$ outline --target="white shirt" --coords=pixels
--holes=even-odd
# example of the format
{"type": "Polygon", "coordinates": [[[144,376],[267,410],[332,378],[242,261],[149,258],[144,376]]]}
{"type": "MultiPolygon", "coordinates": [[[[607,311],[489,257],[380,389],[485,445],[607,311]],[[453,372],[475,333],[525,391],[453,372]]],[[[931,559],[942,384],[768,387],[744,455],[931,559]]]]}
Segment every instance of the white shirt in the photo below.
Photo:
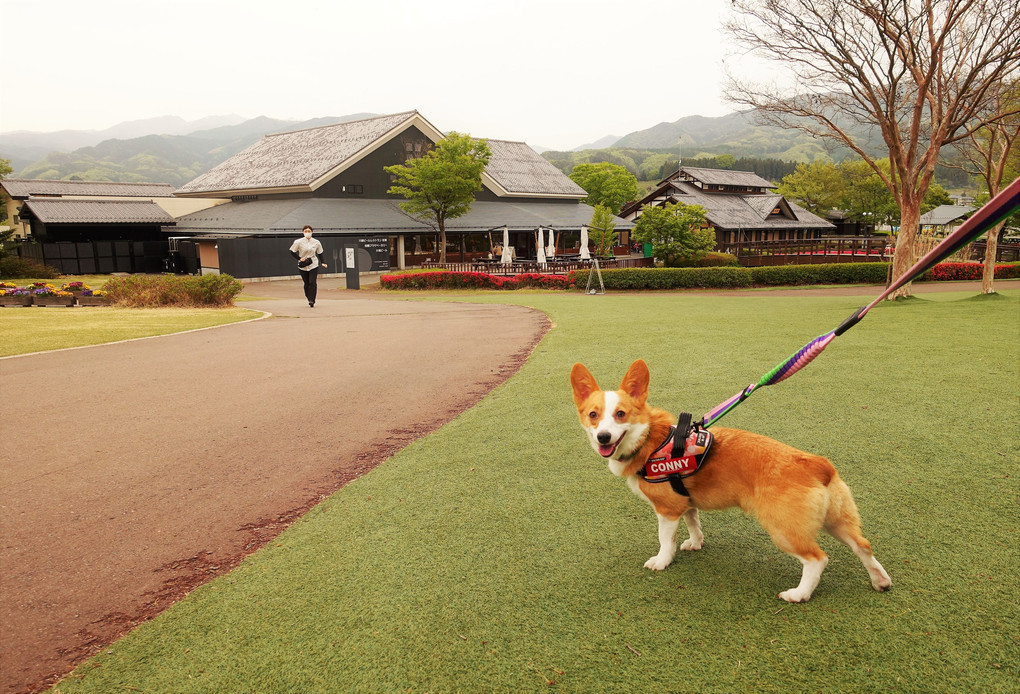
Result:
{"type": "Polygon", "coordinates": [[[319,266],[317,254],[322,254],[324,251],[321,243],[313,237],[308,238],[302,237],[293,242],[290,248],[290,252],[297,252],[300,260],[307,258],[311,258],[312,264],[305,267],[299,267],[299,270],[305,271],[309,271],[319,266]]]}

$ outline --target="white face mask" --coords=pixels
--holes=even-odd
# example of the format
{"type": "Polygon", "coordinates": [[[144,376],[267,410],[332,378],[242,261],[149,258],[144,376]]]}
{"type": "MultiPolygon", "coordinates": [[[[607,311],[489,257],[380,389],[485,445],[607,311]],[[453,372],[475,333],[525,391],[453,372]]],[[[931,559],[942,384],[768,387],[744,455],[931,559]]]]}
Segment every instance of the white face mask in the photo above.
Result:
{"type": "Polygon", "coordinates": [[[304,237],[307,238],[311,238],[313,232],[307,231],[305,232],[304,233],[304,237]]]}

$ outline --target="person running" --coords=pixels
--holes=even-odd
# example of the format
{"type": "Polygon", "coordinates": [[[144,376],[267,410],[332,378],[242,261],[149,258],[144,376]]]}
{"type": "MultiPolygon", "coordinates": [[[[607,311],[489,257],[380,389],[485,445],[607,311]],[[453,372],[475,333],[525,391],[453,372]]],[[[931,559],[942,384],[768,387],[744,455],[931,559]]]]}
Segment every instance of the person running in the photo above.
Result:
{"type": "Polygon", "coordinates": [[[321,242],[313,238],[313,230],[311,226],[305,225],[302,230],[303,237],[294,241],[290,248],[291,255],[298,260],[299,273],[303,281],[304,293],[310,307],[314,308],[317,294],[317,275],[320,267],[325,269],[329,266],[322,262],[323,248],[321,242]]]}

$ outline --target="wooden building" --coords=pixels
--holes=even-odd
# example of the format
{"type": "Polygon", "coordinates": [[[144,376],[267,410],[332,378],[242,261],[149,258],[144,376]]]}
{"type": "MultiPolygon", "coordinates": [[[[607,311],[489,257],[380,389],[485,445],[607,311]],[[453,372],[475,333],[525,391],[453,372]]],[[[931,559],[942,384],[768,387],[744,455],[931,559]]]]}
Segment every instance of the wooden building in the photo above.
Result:
{"type": "Polygon", "coordinates": [[[670,203],[698,204],[706,210],[708,223],[716,230],[716,250],[727,251],[737,244],[781,240],[816,239],[835,230],[834,225],[773,192],[775,186],[752,172],[683,167],[660,183],[653,191],[640,200],[624,205],[619,217],[632,222],[639,218],[642,210],[646,205],[663,206],[670,203]]]}
{"type": "MultiPolygon", "coordinates": [[[[343,270],[347,250],[355,250],[359,271],[400,268],[438,259],[438,235],[430,226],[400,211],[401,199],[386,193],[394,180],[383,168],[421,155],[444,135],[415,110],[344,123],[270,135],[175,191],[177,197],[206,198],[219,204],[178,218],[174,227],[165,229],[187,271],[224,272],[243,278],[294,275],[293,262],[286,250],[305,224],[311,225],[324,245],[327,262],[335,272],[343,270]]],[[[594,209],[580,202],[587,193],[523,142],[487,140],[493,155],[482,176],[483,187],[468,213],[447,223],[447,261],[464,262],[488,255],[507,229],[517,257],[535,257],[537,230],[554,229],[560,251],[578,248],[581,228],[589,223],[594,209]]],[[[618,218],[620,231],[633,226],[618,218]]]]}

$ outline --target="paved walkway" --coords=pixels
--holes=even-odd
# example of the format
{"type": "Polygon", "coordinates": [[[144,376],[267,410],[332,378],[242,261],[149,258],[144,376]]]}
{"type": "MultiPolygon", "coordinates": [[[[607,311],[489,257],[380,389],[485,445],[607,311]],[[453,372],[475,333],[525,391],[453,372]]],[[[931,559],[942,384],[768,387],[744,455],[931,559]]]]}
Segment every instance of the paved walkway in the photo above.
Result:
{"type": "Polygon", "coordinates": [[[267,299],[239,304],[273,312],[273,318],[174,336],[0,360],[0,388],[5,406],[0,425],[0,692],[35,691],[137,624],[158,613],[198,585],[231,569],[324,497],[465,410],[517,370],[549,326],[544,314],[518,307],[371,299],[367,293],[324,289],[343,285],[343,279],[320,280],[320,297],[314,310],[302,299],[299,280],[253,284],[246,293],[267,299]]]}

